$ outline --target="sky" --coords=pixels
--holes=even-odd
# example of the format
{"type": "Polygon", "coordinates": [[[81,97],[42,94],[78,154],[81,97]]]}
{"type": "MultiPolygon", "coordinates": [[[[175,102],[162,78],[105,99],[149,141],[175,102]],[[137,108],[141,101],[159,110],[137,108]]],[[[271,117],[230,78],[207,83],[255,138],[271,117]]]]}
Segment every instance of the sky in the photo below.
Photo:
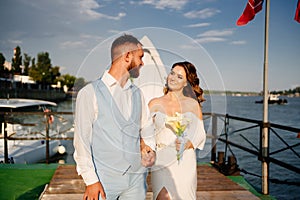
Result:
{"type": "MultiPolygon", "coordinates": [[[[1,0],[0,13],[1,22],[0,41],[0,51],[5,57],[7,61],[11,61],[13,54],[13,49],[17,46],[21,47],[21,52],[36,58],[39,52],[48,52],[53,66],[60,66],[60,73],[84,78],[88,81],[95,79],[100,76],[110,63],[109,52],[111,41],[119,35],[125,33],[133,34],[140,39],[146,34],[161,54],[161,58],[167,69],[175,62],[185,60],[193,62],[197,66],[203,89],[214,90],[248,91],[261,92],[263,87],[265,3],[262,10],[246,26],[237,26],[236,22],[242,13],[248,0],[142,0],[138,1],[108,0],[11,0],[1,0]]],[[[270,22],[269,27],[268,86],[270,91],[292,89],[300,85],[300,24],[294,20],[297,0],[282,1],[278,0],[270,0],[270,22]]]]}

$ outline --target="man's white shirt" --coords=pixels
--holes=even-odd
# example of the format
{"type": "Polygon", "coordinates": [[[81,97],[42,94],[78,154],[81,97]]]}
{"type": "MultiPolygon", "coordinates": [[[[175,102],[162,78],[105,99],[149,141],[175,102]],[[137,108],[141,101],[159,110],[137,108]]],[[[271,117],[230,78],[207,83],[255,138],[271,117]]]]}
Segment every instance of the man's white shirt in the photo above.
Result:
{"type": "MultiPolygon", "coordinates": [[[[92,126],[93,122],[97,119],[98,113],[98,106],[94,88],[92,84],[89,84],[80,90],[77,96],[76,102],[75,115],[75,123],[74,146],[75,147],[74,158],[77,164],[77,171],[79,175],[81,175],[86,185],[90,185],[99,181],[95,171],[95,168],[92,159],[91,150],[92,130],[92,126]]],[[[106,70],[101,79],[107,87],[124,118],[128,120],[131,114],[132,108],[132,104],[131,99],[132,95],[131,84],[130,80],[127,81],[123,88],[120,85],[106,70]]],[[[140,132],[145,144],[149,146],[154,150],[156,145],[155,142],[154,130],[152,120],[149,113],[148,107],[145,103],[143,95],[141,93],[142,107],[141,130],[140,132]]]]}

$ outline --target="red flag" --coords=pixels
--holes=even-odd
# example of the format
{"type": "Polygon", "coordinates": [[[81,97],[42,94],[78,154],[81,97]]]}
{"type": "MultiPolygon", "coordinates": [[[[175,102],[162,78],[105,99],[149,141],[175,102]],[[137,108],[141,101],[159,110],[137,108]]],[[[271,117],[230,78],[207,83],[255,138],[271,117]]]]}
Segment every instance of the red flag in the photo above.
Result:
{"type": "Polygon", "coordinates": [[[300,23],[300,0],[298,0],[296,11],[294,19],[295,20],[300,23]]]}
{"type": "Polygon", "coordinates": [[[236,24],[239,26],[245,25],[255,17],[255,14],[259,12],[262,8],[263,0],[248,0],[248,2],[245,9],[243,13],[237,21],[236,24]]]}

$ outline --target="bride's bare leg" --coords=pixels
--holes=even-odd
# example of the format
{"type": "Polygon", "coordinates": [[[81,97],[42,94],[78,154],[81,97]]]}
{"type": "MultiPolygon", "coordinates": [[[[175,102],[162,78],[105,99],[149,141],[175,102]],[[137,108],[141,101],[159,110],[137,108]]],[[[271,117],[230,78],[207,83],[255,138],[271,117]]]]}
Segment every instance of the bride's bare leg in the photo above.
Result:
{"type": "Polygon", "coordinates": [[[156,199],[157,200],[170,200],[170,196],[169,196],[168,192],[164,186],[159,193],[156,199]]]}

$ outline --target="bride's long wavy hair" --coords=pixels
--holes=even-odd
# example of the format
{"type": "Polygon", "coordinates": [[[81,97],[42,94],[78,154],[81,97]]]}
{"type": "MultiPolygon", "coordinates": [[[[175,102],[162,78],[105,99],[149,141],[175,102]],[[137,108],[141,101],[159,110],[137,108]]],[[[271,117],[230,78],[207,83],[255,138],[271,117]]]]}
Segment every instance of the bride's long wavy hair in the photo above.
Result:
{"type": "MultiPolygon", "coordinates": [[[[189,84],[183,88],[183,94],[186,96],[193,98],[198,101],[198,102],[201,106],[201,103],[205,101],[204,97],[203,96],[203,90],[200,86],[200,81],[197,75],[196,67],[191,63],[187,61],[183,61],[185,62],[178,62],[173,64],[171,69],[172,69],[176,66],[180,66],[183,67],[186,73],[186,78],[189,84]]],[[[164,88],[164,94],[167,94],[169,90],[167,83],[166,84],[164,88]]]]}

